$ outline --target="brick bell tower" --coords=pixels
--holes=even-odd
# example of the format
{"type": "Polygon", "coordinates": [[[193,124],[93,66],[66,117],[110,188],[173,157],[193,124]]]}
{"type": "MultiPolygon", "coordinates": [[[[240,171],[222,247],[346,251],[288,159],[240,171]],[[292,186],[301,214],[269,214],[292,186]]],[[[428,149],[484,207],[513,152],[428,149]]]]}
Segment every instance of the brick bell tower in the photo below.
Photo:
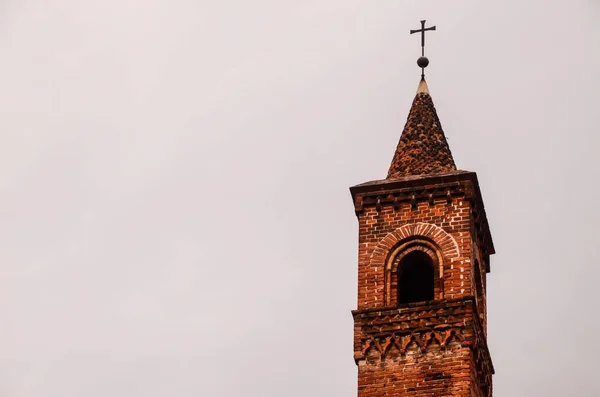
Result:
{"type": "MultiPolygon", "coordinates": [[[[476,174],[472,172],[457,170],[423,75],[396,150],[386,179],[368,182],[350,188],[359,225],[358,309],[353,311],[354,323],[354,358],[358,367],[358,397],[449,397],[491,397],[493,367],[486,340],[486,274],[490,272],[490,257],[494,249],[476,174]]],[[[423,56],[418,63],[423,69],[428,63],[423,56]]]]}

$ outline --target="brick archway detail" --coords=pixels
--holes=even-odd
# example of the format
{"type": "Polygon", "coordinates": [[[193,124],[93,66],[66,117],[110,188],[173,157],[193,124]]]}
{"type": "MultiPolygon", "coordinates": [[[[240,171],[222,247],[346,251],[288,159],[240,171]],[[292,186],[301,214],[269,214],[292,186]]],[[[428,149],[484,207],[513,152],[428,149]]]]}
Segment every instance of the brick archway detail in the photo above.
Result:
{"type": "MultiPolygon", "coordinates": [[[[419,249],[428,252],[434,262],[440,270],[437,273],[437,279],[441,281],[443,277],[443,269],[444,263],[448,263],[459,257],[459,246],[455,239],[440,227],[436,225],[427,223],[414,223],[404,225],[385,236],[377,245],[373,251],[369,262],[371,269],[380,268],[384,276],[384,301],[387,305],[391,304],[390,281],[391,266],[396,262],[394,256],[403,255],[402,251],[406,251],[401,247],[405,245],[408,250],[419,249]]],[[[443,295],[442,288],[437,291],[443,295]]]]}
{"type": "Polygon", "coordinates": [[[399,243],[412,237],[423,237],[432,241],[440,250],[444,260],[447,260],[459,257],[459,246],[455,239],[440,227],[436,225],[427,223],[414,223],[407,224],[391,232],[382,239],[374,249],[370,259],[370,266],[385,266],[389,254],[399,243]]]}

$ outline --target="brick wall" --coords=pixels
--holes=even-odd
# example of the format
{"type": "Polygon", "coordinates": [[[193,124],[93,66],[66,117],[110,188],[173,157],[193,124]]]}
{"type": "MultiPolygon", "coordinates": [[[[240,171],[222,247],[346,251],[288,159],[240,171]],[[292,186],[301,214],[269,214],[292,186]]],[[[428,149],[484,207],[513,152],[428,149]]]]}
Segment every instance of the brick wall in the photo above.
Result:
{"type": "Polygon", "coordinates": [[[392,260],[389,255],[395,244],[401,243],[394,233],[404,226],[417,225],[410,230],[406,228],[406,234],[398,234],[404,239],[421,237],[439,248],[439,244],[448,244],[442,252],[444,259],[442,276],[444,283],[443,296],[449,298],[473,295],[471,256],[471,239],[469,215],[471,203],[460,197],[447,204],[445,200],[435,200],[433,204],[420,201],[413,210],[410,203],[402,203],[397,211],[390,205],[383,206],[379,211],[374,207],[365,208],[358,216],[359,224],[359,263],[358,286],[358,308],[366,308],[385,306],[385,269],[388,260],[392,260]]]}
{"type": "Polygon", "coordinates": [[[449,181],[428,178],[404,184],[374,184],[352,189],[359,226],[358,295],[358,309],[353,312],[355,323],[354,356],[358,366],[358,397],[408,396],[439,397],[445,396],[490,397],[493,368],[485,339],[486,306],[485,297],[485,274],[489,269],[489,254],[494,251],[474,173],[468,173],[449,181]],[[413,249],[420,249],[432,258],[435,268],[434,301],[398,305],[397,301],[396,268],[401,256],[413,249]]]}

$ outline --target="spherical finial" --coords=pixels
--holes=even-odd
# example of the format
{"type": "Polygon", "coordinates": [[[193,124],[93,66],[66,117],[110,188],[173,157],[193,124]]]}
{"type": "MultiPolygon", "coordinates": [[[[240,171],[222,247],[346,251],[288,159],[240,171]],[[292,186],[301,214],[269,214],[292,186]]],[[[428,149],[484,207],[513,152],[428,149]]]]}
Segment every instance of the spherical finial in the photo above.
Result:
{"type": "Polygon", "coordinates": [[[424,68],[428,66],[429,65],[429,61],[427,57],[421,56],[417,61],[417,65],[422,68],[424,68]]]}

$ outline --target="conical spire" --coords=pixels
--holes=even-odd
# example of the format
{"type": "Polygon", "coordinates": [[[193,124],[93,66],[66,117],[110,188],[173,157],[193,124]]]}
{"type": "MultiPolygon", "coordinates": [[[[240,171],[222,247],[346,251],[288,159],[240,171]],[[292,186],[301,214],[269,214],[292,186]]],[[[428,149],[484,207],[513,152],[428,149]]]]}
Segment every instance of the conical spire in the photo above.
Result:
{"type": "Polygon", "coordinates": [[[444,134],[425,80],[423,78],[418,87],[417,94],[414,100],[405,126],[389,169],[387,179],[396,179],[408,176],[442,174],[457,170],[449,147],[444,134]]]}

